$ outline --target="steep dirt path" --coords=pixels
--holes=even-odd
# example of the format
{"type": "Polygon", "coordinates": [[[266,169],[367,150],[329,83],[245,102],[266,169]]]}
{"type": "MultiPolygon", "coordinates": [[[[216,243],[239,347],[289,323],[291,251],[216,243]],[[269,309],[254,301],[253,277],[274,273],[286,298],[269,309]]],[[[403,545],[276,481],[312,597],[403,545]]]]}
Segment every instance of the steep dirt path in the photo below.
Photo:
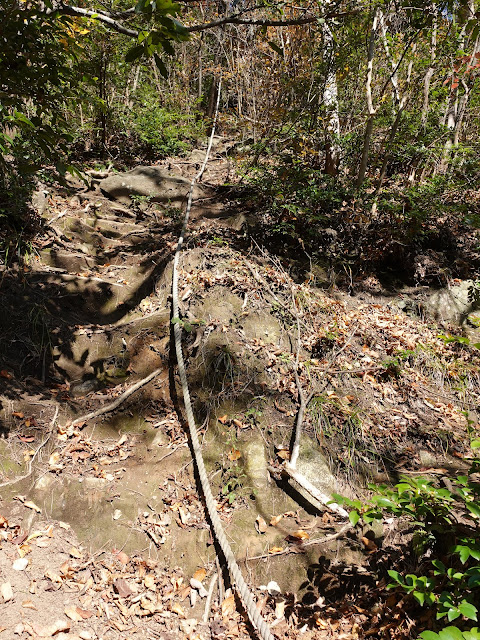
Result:
{"type": "MultiPolygon", "coordinates": [[[[106,199],[100,192],[75,183],[70,189],[51,189],[44,215],[48,223],[29,262],[2,272],[1,358],[0,383],[2,410],[0,532],[0,581],[6,612],[0,639],[42,637],[95,639],[248,637],[249,628],[238,604],[222,581],[191,462],[169,353],[171,261],[179,230],[179,212],[168,203],[157,204],[138,197],[130,206],[106,199]],[[72,427],[72,419],[105,406],[157,368],[161,373],[108,416],[72,427]],[[213,591],[210,606],[199,582],[213,591]],[[29,561],[23,569],[12,568],[18,558],[29,561]]],[[[350,493],[366,479],[393,480],[401,473],[447,475],[462,466],[479,399],[478,357],[473,349],[438,339],[439,329],[429,321],[408,317],[390,304],[356,299],[317,287],[314,277],[303,283],[294,282],[276,258],[257,248],[245,232],[245,219],[234,203],[213,188],[231,176],[231,165],[221,141],[206,176],[206,191],[197,202],[180,272],[181,312],[189,379],[208,469],[222,519],[261,608],[279,637],[328,638],[339,633],[345,638],[371,637],[376,621],[358,610],[360,599],[367,610],[370,585],[381,579],[384,569],[369,566],[382,554],[381,535],[374,533],[374,555],[363,530],[334,537],[345,523],[298,493],[298,488],[280,478],[279,464],[286,456],[299,399],[292,366],[299,351],[301,385],[315,396],[306,417],[299,465],[306,476],[326,493],[338,490],[350,493]],[[292,310],[293,299],[300,315],[300,344],[292,310]]],[[[188,179],[199,169],[197,155],[188,161],[170,161],[165,168],[188,179]]],[[[392,617],[397,601],[387,605],[385,618],[392,617]]],[[[388,625],[377,637],[390,637],[388,625]]]]}

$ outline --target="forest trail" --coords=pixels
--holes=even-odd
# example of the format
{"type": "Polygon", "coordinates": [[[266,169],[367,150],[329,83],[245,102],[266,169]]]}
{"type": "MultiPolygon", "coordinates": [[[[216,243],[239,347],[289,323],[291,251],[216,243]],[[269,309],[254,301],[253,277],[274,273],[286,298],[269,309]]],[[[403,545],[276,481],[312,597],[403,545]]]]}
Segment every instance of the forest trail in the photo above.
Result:
{"type": "MultiPolygon", "coordinates": [[[[98,186],[106,176],[92,172],[92,189],[75,180],[66,188],[48,188],[43,214],[46,224],[27,263],[2,272],[2,369],[0,373],[2,413],[0,531],[1,568],[27,559],[28,565],[2,574],[1,583],[12,586],[0,627],[7,638],[123,639],[130,638],[248,638],[252,631],[219,572],[191,461],[169,349],[172,260],[181,223],[179,208],[138,195],[127,204],[106,198],[98,186]],[[76,417],[103,407],[157,368],[160,374],[122,404],[117,412],[84,424],[70,425],[76,417]]],[[[299,400],[293,367],[298,353],[301,386],[315,397],[306,416],[299,469],[324,492],[353,495],[366,480],[392,481],[402,474],[430,473],[440,478],[463,468],[479,396],[478,357],[475,348],[438,338],[441,331],[432,319],[406,315],[392,298],[352,297],[333,287],[313,269],[305,280],[293,280],[279,258],[259,246],[234,191],[220,187],[235,177],[227,146],[219,137],[194,209],[180,273],[181,315],[189,377],[207,465],[222,520],[261,609],[279,638],[330,638],[333,632],[345,638],[388,637],[397,604],[379,588],[382,544],[400,550],[401,534],[395,531],[386,541],[378,532],[353,531],[334,537],[346,521],[311,504],[283,479],[272,479],[287,453],[299,400]],[[382,608],[379,618],[367,612],[374,587],[382,608]],[[292,309],[299,314],[300,336],[293,321],[292,309]]],[[[197,172],[201,149],[189,158],[166,161],[164,169],[187,181],[197,172]]]]}

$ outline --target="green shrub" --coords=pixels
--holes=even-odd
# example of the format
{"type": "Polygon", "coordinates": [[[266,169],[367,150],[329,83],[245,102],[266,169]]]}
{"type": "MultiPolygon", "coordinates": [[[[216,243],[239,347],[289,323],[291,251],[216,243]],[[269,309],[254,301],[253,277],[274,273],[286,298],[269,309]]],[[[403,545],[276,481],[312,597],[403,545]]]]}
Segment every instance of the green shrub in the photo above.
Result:
{"type": "Polygon", "coordinates": [[[184,154],[194,146],[197,141],[205,132],[204,121],[197,121],[194,114],[182,114],[170,111],[162,107],[145,104],[135,108],[132,114],[132,127],[141,142],[145,146],[147,151],[163,157],[184,154]]]}
{"type": "MultiPolygon", "coordinates": [[[[411,542],[412,550],[417,556],[425,555],[417,572],[404,575],[396,570],[389,570],[388,574],[392,580],[387,588],[400,588],[415,599],[420,605],[435,607],[437,621],[446,618],[450,623],[458,619],[463,628],[471,621],[477,621],[480,602],[480,486],[476,475],[480,469],[480,457],[474,457],[469,472],[448,482],[448,487],[440,488],[426,478],[404,478],[392,488],[385,486],[371,486],[376,492],[367,504],[335,495],[335,501],[351,508],[349,515],[350,521],[354,527],[360,520],[367,524],[382,519],[385,513],[405,518],[414,525],[414,534],[411,542]]],[[[467,629],[448,626],[439,632],[425,631],[419,636],[424,640],[479,640],[480,636],[477,626],[467,629]]],[[[480,449],[480,439],[471,443],[472,449],[480,449]]]]}

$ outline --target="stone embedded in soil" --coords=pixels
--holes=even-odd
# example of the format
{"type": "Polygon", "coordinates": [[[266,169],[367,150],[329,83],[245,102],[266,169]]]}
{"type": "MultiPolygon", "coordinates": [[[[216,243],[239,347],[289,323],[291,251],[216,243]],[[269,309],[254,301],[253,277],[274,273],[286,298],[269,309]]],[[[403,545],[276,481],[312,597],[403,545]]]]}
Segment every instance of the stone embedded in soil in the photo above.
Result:
{"type": "MultiPolygon", "coordinates": [[[[148,197],[150,201],[179,204],[184,202],[190,188],[190,180],[157,166],[139,166],[130,171],[110,176],[100,182],[100,190],[110,197],[124,204],[132,203],[132,196],[148,197]]],[[[204,196],[204,189],[197,186],[194,190],[194,199],[204,196]]]]}
{"type": "Polygon", "coordinates": [[[267,486],[269,482],[269,477],[267,465],[267,461],[264,442],[259,433],[257,437],[251,436],[249,442],[243,447],[243,451],[246,461],[245,469],[250,482],[255,490],[264,490],[267,486]]]}
{"type": "MultiPolygon", "coordinates": [[[[303,434],[301,442],[299,458],[297,462],[297,471],[321,491],[329,496],[338,491],[339,488],[337,480],[330,470],[327,461],[315,445],[311,439],[303,434]]],[[[298,488],[300,494],[304,492],[298,488]]]]}
{"type": "Polygon", "coordinates": [[[468,298],[474,284],[473,280],[466,280],[455,286],[442,289],[432,294],[425,303],[426,311],[438,321],[451,322],[460,326],[464,324],[470,314],[478,308],[478,304],[468,298]]]}

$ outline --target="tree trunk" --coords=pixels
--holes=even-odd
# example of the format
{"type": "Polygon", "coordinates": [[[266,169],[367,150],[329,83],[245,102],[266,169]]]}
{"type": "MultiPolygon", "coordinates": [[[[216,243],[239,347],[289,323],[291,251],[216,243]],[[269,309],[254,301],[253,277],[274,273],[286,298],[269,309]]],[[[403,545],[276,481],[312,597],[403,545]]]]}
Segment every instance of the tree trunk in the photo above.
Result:
{"type": "Polygon", "coordinates": [[[328,24],[324,22],[322,30],[323,38],[324,59],[327,64],[327,71],[325,85],[323,93],[323,102],[326,112],[326,118],[327,124],[325,133],[326,137],[325,144],[325,166],[324,170],[326,174],[333,176],[337,176],[340,159],[340,148],[338,143],[338,139],[340,135],[340,124],[338,104],[338,89],[336,75],[335,50],[335,40],[328,24]]]}
{"type": "MultiPolygon", "coordinates": [[[[430,53],[430,66],[427,71],[424,79],[423,92],[423,102],[421,116],[421,126],[425,127],[428,115],[429,103],[429,93],[431,80],[435,71],[435,70],[437,39],[437,17],[435,14],[432,31],[430,53]]],[[[433,9],[435,10],[436,6],[434,5],[433,9]]]]}
{"type": "MultiPolygon", "coordinates": [[[[468,88],[464,80],[460,81],[458,77],[458,71],[454,64],[452,70],[452,92],[447,104],[445,119],[449,134],[444,147],[442,158],[439,169],[440,173],[447,173],[452,156],[451,152],[453,145],[458,144],[459,132],[463,119],[464,111],[469,95],[469,90],[460,96],[459,89],[461,84],[465,90],[468,88]]],[[[473,0],[465,4],[459,6],[457,18],[461,28],[458,40],[458,51],[465,51],[467,35],[466,37],[466,31],[469,19],[475,15],[475,10],[473,0]]],[[[473,50],[470,62],[470,65],[475,58],[478,44],[478,35],[473,46],[473,50]]]]}
{"type": "Polygon", "coordinates": [[[376,111],[373,105],[371,84],[372,86],[373,64],[373,60],[378,29],[379,21],[382,15],[381,10],[377,8],[374,17],[370,34],[369,42],[367,66],[367,75],[365,89],[368,115],[360,164],[356,182],[357,189],[360,189],[364,181],[369,155],[370,144],[376,111]]]}

